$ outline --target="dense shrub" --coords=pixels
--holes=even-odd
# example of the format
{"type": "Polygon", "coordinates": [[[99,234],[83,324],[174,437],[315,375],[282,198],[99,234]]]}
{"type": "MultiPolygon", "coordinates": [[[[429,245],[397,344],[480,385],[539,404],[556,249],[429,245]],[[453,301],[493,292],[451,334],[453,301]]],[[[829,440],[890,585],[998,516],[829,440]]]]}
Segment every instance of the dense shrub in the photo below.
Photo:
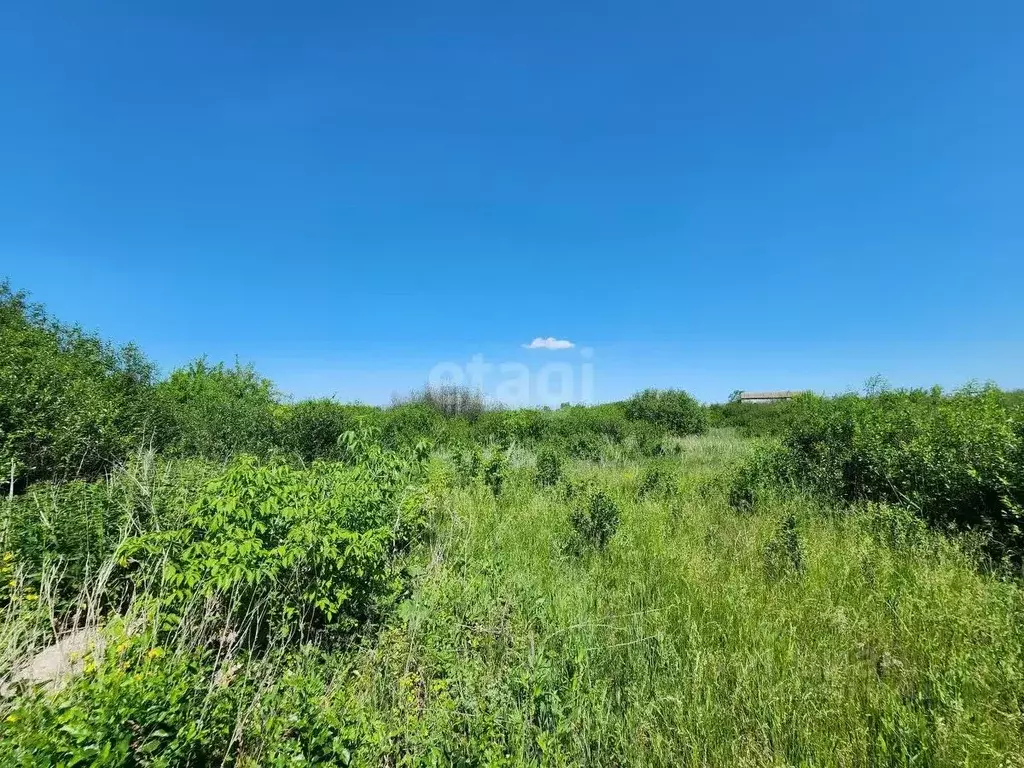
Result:
{"type": "Polygon", "coordinates": [[[25,294],[13,292],[6,283],[0,283],[0,484],[9,478],[13,461],[15,478],[23,485],[32,481],[96,476],[148,440],[154,427],[151,390],[154,368],[134,346],[115,347],[76,327],[66,326],[52,319],[41,306],[29,303],[25,294]]]}
{"type": "Polygon", "coordinates": [[[282,407],[279,412],[279,436],[282,448],[307,463],[319,459],[335,459],[339,457],[339,440],[344,433],[381,422],[381,410],[368,406],[343,404],[331,399],[325,398],[301,401],[292,405],[282,407]]]}
{"type": "Polygon", "coordinates": [[[515,443],[526,446],[531,446],[542,440],[547,433],[551,418],[551,413],[534,409],[498,409],[483,413],[476,423],[475,427],[478,438],[485,442],[494,441],[506,448],[515,443]]]}
{"type": "Polygon", "coordinates": [[[801,574],[804,570],[804,548],[798,533],[797,523],[793,514],[789,514],[782,521],[776,531],[766,545],[764,553],[764,561],[766,577],[770,580],[777,580],[792,574],[801,574]]]}
{"type": "Polygon", "coordinates": [[[122,766],[217,764],[226,756],[238,708],[227,685],[213,685],[214,652],[196,648],[185,654],[169,652],[161,646],[147,646],[143,639],[122,634],[118,640],[85,660],[84,671],[57,697],[40,690],[27,694],[0,726],[5,755],[0,760],[3,765],[122,766]]]}
{"type": "Polygon", "coordinates": [[[623,404],[626,415],[631,421],[645,421],[656,425],[673,435],[680,436],[705,433],[708,427],[707,415],[703,407],[686,392],[679,390],[663,390],[647,389],[635,395],[623,404]]]}
{"type": "Polygon", "coordinates": [[[1024,519],[1024,422],[1021,409],[993,388],[968,388],[947,394],[937,390],[879,391],[865,397],[849,395],[828,399],[808,394],[794,400],[779,443],[758,459],[761,463],[741,479],[748,488],[774,480],[794,483],[833,499],[847,502],[863,500],[905,505],[931,522],[966,527],[983,526],[992,530],[1006,546],[1019,539],[1024,519]]]}
{"type": "Polygon", "coordinates": [[[386,446],[393,450],[397,450],[404,446],[409,446],[421,441],[436,441],[443,428],[444,416],[429,404],[424,402],[411,402],[394,406],[385,410],[381,419],[382,438],[386,446]]]}
{"type": "Polygon", "coordinates": [[[472,424],[487,409],[482,393],[466,387],[453,385],[428,385],[419,391],[415,391],[405,398],[394,398],[393,407],[408,404],[423,404],[432,408],[445,417],[464,419],[472,424]]]}
{"type": "Polygon", "coordinates": [[[545,487],[557,485],[562,476],[562,459],[560,453],[551,447],[544,447],[539,451],[537,456],[535,477],[538,485],[545,487]]]}
{"type": "Polygon", "coordinates": [[[220,363],[211,366],[203,359],[198,359],[185,368],[174,371],[168,379],[159,383],[156,390],[164,431],[162,443],[165,450],[179,456],[200,456],[220,460],[241,453],[264,455],[274,452],[278,445],[277,416],[280,407],[277,394],[271,381],[262,377],[250,366],[244,366],[237,362],[232,368],[220,363]]]}
{"type": "Polygon", "coordinates": [[[350,467],[339,464],[314,463],[309,469],[298,470],[279,463],[262,463],[251,457],[238,457],[224,472],[207,483],[181,528],[145,534],[124,544],[123,557],[127,560],[155,561],[162,566],[163,604],[172,615],[180,615],[197,597],[206,601],[206,610],[256,634],[308,636],[324,629],[347,631],[399,594],[402,587],[400,565],[396,559],[418,535],[425,521],[422,494],[404,492],[412,468],[392,454],[381,454],[375,464],[350,467]]]}
{"type": "Polygon", "coordinates": [[[550,436],[563,440],[572,436],[587,434],[616,443],[621,442],[629,432],[630,425],[620,404],[611,403],[592,406],[565,406],[549,415],[547,432],[550,436]]]}
{"type": "Polygon", "coordinates": [[[790,403],[786,401],[770,403],[746,403],[735,400],[724,404],[714,404],[707,407],[708,423],[711,428],[735,428],[740,435],[747,437],[759,437],[777,435],[784,431],[786,419],[790,409],[790,403]]]}
{"type": "Polygon", "coordinates": [[[571,536],[568,546],[570,553],[581,554],[593,550],[603,550],[617,530],[620,522],[620,515],[618,506],[608,493],[598,488],[578,497],[570,516],[571,536]]]}
{"type": "Polygon", "coordinates": [[[645,468],[640,477],[637,487],[637,496],[641,499],[652,497],[663,497],[672,493],[676,485],[676,478],[670,470],[657,464],[654,464],[645,468]]]}
{"type": "Polygon", "coordinates": [[[635,453],[643,457],[659,457],[665,455],[665,432],[663,428],[649,421],[638,421],[633,424],[630,435],[630,443],[635,453]]]}
{"type": "Polygon", "coordinates": [[[490,489],[495,497],[500,496],[508,469],[507,462],[503,453],[499,450],[493,452],[483,465],[483,478],[485,483],[490,489]]]}

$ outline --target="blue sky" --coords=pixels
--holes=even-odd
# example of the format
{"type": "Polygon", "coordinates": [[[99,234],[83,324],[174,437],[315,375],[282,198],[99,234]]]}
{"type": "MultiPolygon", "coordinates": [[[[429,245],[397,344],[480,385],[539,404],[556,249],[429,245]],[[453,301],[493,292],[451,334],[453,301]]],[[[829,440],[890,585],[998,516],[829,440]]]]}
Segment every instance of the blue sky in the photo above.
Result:
{"type": "Polygon", "coordinates": [[[1024,387],[1024,6],[1018,2],[549,2],[487,3],[41,2],[0,8],[0,272],[60,315],[119,341],[136,340],[165,371],[196,356],[251,361],[289,393],[381,402],[423,383],[437,363],[463,364],[479,353],[487,362],[526,364],[533,377],[550,361],[567,362],[578,375],[588,349],[595,399],[615,399],[645,386],[682,386],[704,400],[722,400],[734,389],[798,388],[843,391],[879,373],[899,385],[956,385],[975,378],[1024,387]],[[571,340],[571,350],[523,349],[537,336],[571,340]]]}

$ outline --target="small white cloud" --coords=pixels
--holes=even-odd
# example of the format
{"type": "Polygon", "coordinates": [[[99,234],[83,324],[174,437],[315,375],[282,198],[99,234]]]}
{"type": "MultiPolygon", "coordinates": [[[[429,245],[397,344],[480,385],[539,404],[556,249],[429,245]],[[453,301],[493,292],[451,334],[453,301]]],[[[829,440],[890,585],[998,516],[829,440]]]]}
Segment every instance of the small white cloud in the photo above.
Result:
{"type": "Polygon", "coordinates": [[[526,349],[540,349],[557,350],[573,348],[575,345],[570,340],[557,339],[553,337],[537,337],[531,343],[522,345],[526,349]]]}

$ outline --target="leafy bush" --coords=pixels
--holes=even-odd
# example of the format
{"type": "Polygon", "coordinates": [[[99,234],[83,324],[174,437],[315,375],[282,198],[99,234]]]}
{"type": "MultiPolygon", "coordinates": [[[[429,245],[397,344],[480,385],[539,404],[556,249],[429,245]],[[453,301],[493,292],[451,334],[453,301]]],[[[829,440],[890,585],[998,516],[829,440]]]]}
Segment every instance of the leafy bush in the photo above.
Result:
{"type": "Polygon", "coordinates": [[[179,616],[196,596],[205,600],[209,612],[222,616],[235,627],[262,635],[266,633],[306,636],[324,629],[349,631],[379,606],[396,597],[402,588],[400,564],[396,558],[416,539],[425,523],[423,496],[404,492],[411,468],[402,473],[402,461],[385,453],[376,464],[351,467],[314,463],[309,469],[297,470],[282,464],[264,464],[251,457],[238,457],[222,474],[208,482],[181,529],[149,533],[124,544],[123,558],[155,561],[162,565],[163,601],[170,613],[179,616]]]}
{"type": "Polygon", "coordinates": [[[590,550],[603,550],[618,528],[620,520],[618,505],[604,490],[596,490],[585,495],[573,510],[570,516],[570,523],[572,530],[572,536],[569,543],[569,550],[577,555],[590,550]]]}
{"type": "Polygon", "coordinates": [[[367,406],[344,404],[326,398],[301,401],[280,409],[280,441],[285,450],[308,463],[318,459],[335,459],[339,457],[339,440],[344,433],[382,421],[380,409],[367,406]]]}
{"type": "Polygon", "coordinates": [[[124,637],[101,653],[87,658],[83,674],[72,680],[69,688],[52,697],[39,690],[26,695],[1,725],[7,765],[119,766],[216,764],[227,752],[237,707],[228,701],[231,691],[224,686],[210,685],[214,667],[212,651],[196,650],[188,654],[169,653],[163,646],[147,647],[142,638],[124,637]]]}
{"type": "Polygon", "coordinates": [[[684,391],[647,389],[635,395],[623,404],[625,413],[629,420],[649,422],[676,436],[702,434],[708,430],[707,415],[704,409],[694,398],[684,391]]]}
{"type": "Polygon", "coordinates": [[[762,437],[778,435],[785,429],[785,422],[790,409],[790,404],[787,400],[771,403],[752,403],[736,400],[723,404],[714,404],[707,407],[708,423],[710,427],[723,428],[735,428],[742,437],[762,437]]]}
{"type": "Polygon", "coordinates": [[[278,400],[272,382],[258,375],[252,366],[243,366],[237,362],[230,368],[221,363],[211,366],[202,358],[185,368],[174,371],[168,379],[158,384],[156,392],[164,426],[163,445],[168,452],[180,456],[199,456],[221,460],[240,453],[266,455],[274,451],[278,443],[277,426],[278,400]]]}
{"type": "Polygon", "coordinates": [[[803,546],[797,530],[797,523],[793,514],[789,514],[783,520],[775,533],[765,547],[764,559],[766,576],[771,580],[776,580],[791,574],[801,574],[804,570],[804,557],[803,546]]]}
{"type": "Polygon", "coordinates": [[[384,411],[381,425],[383,442],[389,448],[395,451],[422,441],[435,442],[444,425],[444,417],[427,402],[412,402],[394,406],[384,411]]]}
{"type": "Polygon", "coordinates": [[[515,410],[499,409],[483,413],[474,426],[481,441],[494,441],[506,448],[515,443],[526,446],[531,446],[544,438],[547,433],[551,417],[549,413],[533,409],[521,409],[515,410]]]}
{"type": "Polygon", "coordinates": [[[675,479],[674,474],[659,465],[653,465],[645,468],[640,478],[637,488],[637,495],[640,499],[651,497],[665,496],[671,493],[675,486],[675,479]]]}
{"type": "Polygon", "coordinates": [[[939,390],[879,391],[864,397],[849,395],[828,399],[806,394],[792,401],[786,428],[778,443],[768,448],[741,475],[741,485],[792,483],[840,502],[871,501],[907,506],[929,522],[967,527],[983,526],[991,530],[1006,547],[1018,547],[1024,525],[1024,411],[1006,400],[997,389],[967,388],[946,395],[939,390]]]}
{"type": "Polygon", "coordinates": [[[485,483],[491,490],[495,497],[499,496],[502,490],[505,477],[507,470],[507,463],[503,453],[499,450],[493,452],[484,465],[483,470],[483,475],[485,483]]]}
{"type": "Polygon", "coordinates": [[[616,403],[591,406],[565,406],[551,414],[548,420],[547,433],[549,437],[563,441],[579,435],[587,435],[617,443],[621,442],[629,432],[629,424],[622,406],[616,403]]]}
{"type": "Polygon", "coordinates": [[[0,283],[0,483],[6,484],[13,462],[15,475],[21,486],[35,481],[97,476],[148,440],[154,427],[151,387],[155,369],[134,346],[115,347],[76,327],[64,325],[51,318],[41,306],[28,302],[26,294],[12,291],[8,283],[0,283]]]}
{"type": "Polygon", "coordinates": [[[562,476],[562,460],[561,456],[557,451],[550,447],[545,447],[538,452],[536,464],[536,471],[535,476],[537,484],[544,487],[557,485],[562,476]]]}
{"type": "Polygon", "coordinates": [[[632,446],[637,455],[644,457],[659,457],[666,455],[665,444],[665,433],[664,429],[648,421],[638,421],[633,424],[630,435],[632,446]]]}

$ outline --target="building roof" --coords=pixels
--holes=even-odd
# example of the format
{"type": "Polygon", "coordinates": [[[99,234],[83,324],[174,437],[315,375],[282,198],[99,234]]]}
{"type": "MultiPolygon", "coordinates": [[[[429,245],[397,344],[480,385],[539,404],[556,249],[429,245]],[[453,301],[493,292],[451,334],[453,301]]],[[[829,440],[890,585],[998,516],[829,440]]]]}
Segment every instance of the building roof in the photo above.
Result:
{"type": "Polygon", "coordinates": [[[803,391],[786,390],[786,391],[750,392],[743,391],[740,396],[740,400],[761,400],[784,399],[789,399],[804,393],[803,391]]]}

